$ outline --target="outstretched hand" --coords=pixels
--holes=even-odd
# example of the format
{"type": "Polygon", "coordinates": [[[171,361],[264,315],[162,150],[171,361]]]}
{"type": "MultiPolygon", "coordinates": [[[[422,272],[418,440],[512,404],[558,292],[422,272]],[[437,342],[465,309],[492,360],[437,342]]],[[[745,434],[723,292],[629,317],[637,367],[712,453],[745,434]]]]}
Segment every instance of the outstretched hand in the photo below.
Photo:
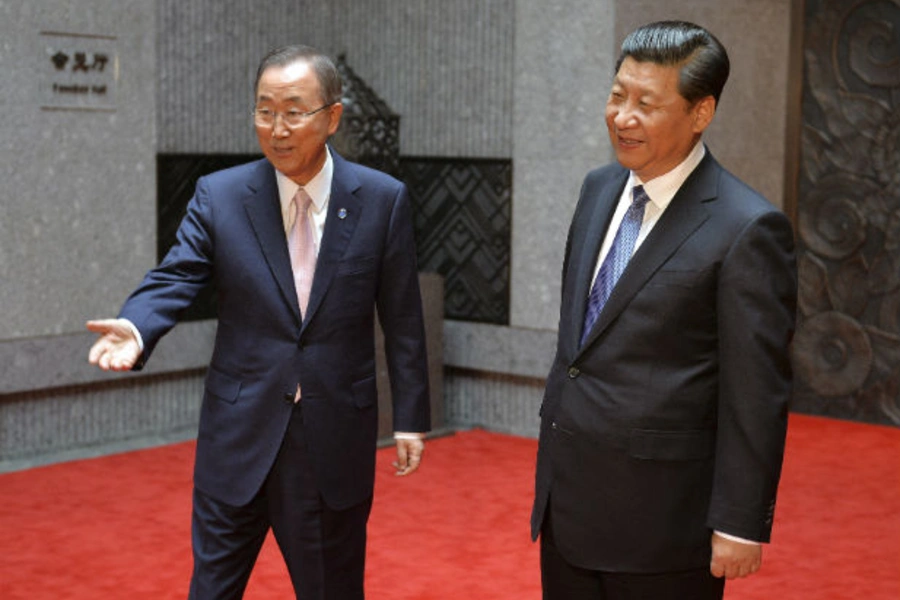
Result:
{"type": "Polygon", "coordinates": [[[89,353],[89,363],[99,366],[102,370],[125,371],[130,370],[136,363],[141,353],[140,346],[129,324],[123,319],[89,320],[86,325],[88,330],[100,334],[100,338],[92,346],[89,353]]]}

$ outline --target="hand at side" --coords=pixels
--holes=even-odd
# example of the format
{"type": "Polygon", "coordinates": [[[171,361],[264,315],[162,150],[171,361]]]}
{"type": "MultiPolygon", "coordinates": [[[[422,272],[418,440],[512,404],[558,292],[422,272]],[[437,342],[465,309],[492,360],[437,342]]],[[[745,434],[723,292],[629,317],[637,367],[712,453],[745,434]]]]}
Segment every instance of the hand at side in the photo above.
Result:
{"type": "Polygon", "coordinates": [[[401,476],[405,476],[411,474],[417,470],[421,462],[424,449],[424,440],[420,439],[404,439],[396,439],[397,453],[397,460],[393,464],[396,470],[396,475],[401,476]]]}
{"type": "Polygon", "coordinates": [[[712,555],[710,566],[710,571],[714,577],[724,577],[728,579],[741,578],[752,574],[759,570],[762,559],[762,545],[735,541],[724,537],[714,532],[711,539],[712,555]]]}

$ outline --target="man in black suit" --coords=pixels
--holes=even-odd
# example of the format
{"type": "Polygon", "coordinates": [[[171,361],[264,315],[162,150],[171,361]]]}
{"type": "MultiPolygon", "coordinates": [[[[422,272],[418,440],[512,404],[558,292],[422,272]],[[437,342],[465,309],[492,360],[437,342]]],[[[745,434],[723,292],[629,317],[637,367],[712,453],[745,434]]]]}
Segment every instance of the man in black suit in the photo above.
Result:
{"type": "Polygon", "coordinates": [[[342,117],[340,76],[330,58],[302,45],[274,50],[262,60],[257,73],[254,121],[264,159],[201,178],[171,250],[124,304],[118,319],[90,321],[87,328],[102,335],[90,350],[89,362],[110,370],[140,369],[161,337],[175,325],[181,313],[211,280],[217,283],[218,329],[201,409],[195,464],[192,527],[194,567],[189,596],[197,600],[241,598],[266,533],[271,528],[282,552],[298,599],[363,599],[366,524],[372,500],[377,429],[374,317],[376,310],[383,330],[392,394],[398,475],[407,475],[418,469],[430,420],[425,342],[410,206],[406,186],[387,175],[344,160],[326,145],[342,117]]]}
{"type": "Polygon", "coordinates": [[[725,578],[743,577],[759,569],[762,543],[769,540],[783,453],[792,378],[788,350],[794,327],[797,286],[792,227],[785,215],[719,165],[700,139],[712,119],[729,71],[727,52],[710,32],[689,22],[658,22],[636,29],[623,43],[606,109],[607,128],[618,162],[587,174],[566,243],[558,347],[543,399],[532,524],[532,537],[540,536],[544,599],[556,600],[589,599],[696,600],[722,598],[725,578]]]}

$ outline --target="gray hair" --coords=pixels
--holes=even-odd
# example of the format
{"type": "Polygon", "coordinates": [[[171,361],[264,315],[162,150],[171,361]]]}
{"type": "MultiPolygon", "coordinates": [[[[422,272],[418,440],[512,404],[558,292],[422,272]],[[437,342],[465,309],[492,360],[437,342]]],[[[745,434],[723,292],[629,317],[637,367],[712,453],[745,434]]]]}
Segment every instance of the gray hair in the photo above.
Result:
{"type": "Polygon", "coordinates": [[[257,70],[254,88],[254,92],[258,92],[258,85],[264,71],[268,68],[274,66],[285,66],[298,62],[304,62],[311,65],[320,85],[323,98],[321,99],[327,104],[340,102],[342,95],[342,83],[340,75],[333,61],[326,55],[309,46],[301,45],[289,45],[272,50],[262,59],[257,70]]]}

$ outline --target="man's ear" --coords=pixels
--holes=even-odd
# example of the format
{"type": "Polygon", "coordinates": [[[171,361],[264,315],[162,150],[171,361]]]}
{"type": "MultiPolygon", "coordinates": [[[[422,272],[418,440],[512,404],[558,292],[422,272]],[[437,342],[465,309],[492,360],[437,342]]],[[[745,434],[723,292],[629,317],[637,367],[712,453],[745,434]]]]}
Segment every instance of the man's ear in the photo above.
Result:
{"type": "Polygon", "coordinates": [[[697,101],[692,110],[694,117],[693,129],[695,133],[702,133],[710,124],[715,114],[716,106],[716,102],[713,96],[707,96],[697,101]]]}
{"type": "Polygon", "coordinates": [[[329,115],[330,121],[328,130],[330,135],[334,135],[339,126],[343,111],[343,103],[338,102],[329,107],[329,115]]]}

